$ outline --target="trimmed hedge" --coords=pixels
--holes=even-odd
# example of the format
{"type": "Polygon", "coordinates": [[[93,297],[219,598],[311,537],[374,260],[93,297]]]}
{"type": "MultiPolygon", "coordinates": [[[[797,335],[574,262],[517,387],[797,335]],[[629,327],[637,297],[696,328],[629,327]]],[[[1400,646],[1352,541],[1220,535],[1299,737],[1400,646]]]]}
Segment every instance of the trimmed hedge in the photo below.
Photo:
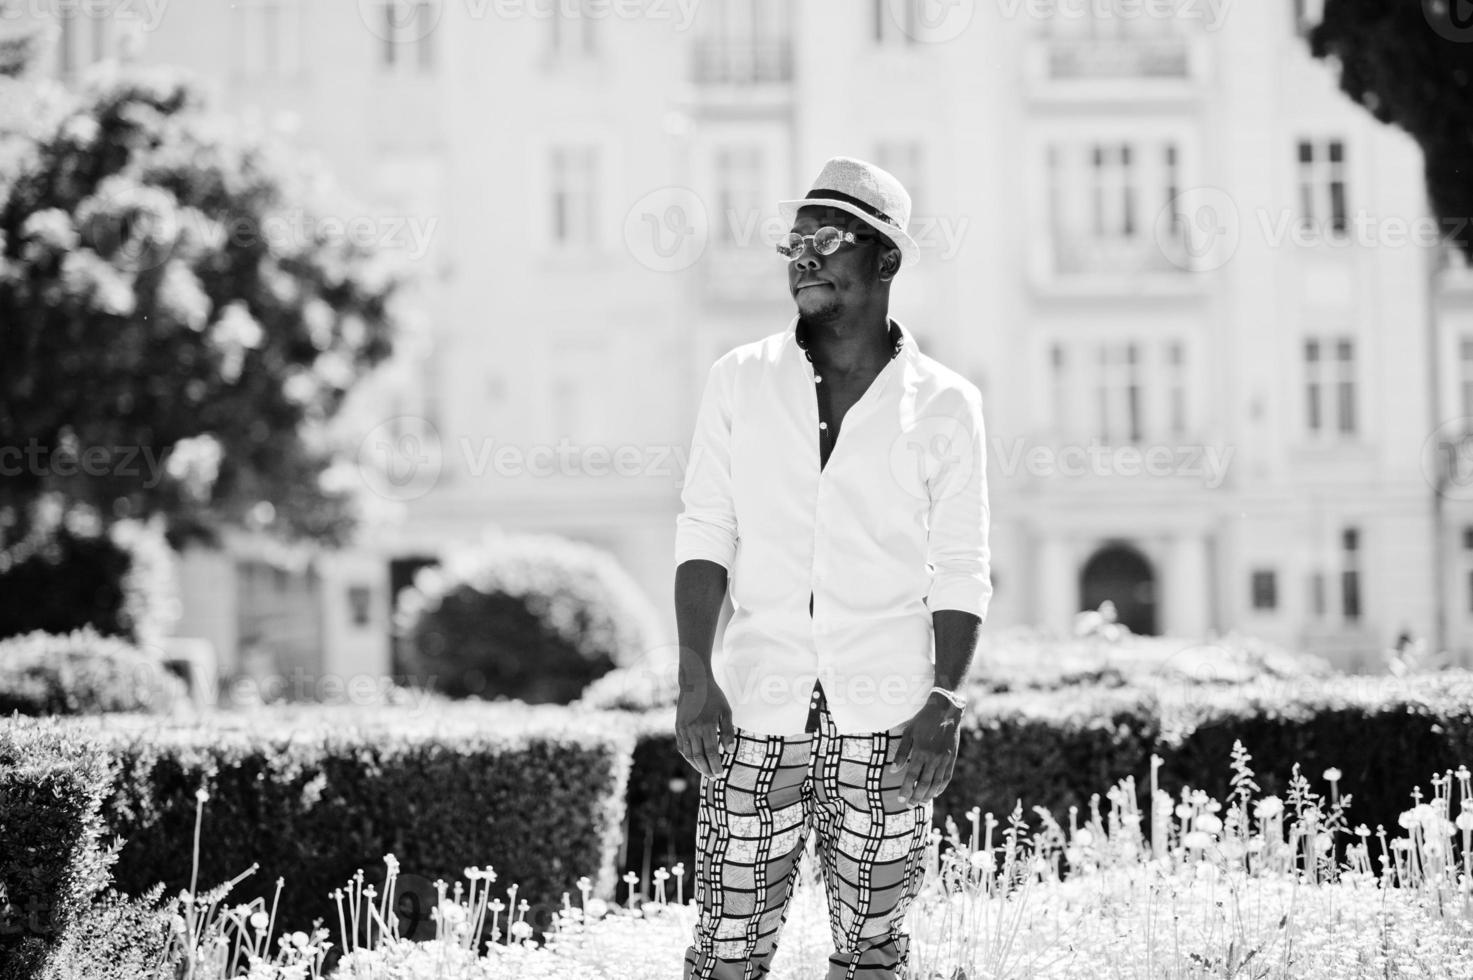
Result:
{"type": "Polygon", "coordinates": [[[102,810],[108,825],[126,838],[113,873],[118,888],[134,894],[161,880],[170,893],[188,885],[196,789],[207,788],[199,882],[202,887],[230,879],[258,861],[260,869],[232,892],[232,902],[272,896],[278,876],[284,879],[277,921],[286,929],[309,930],[314,919],[336,922],[336,906],[328,896],[363,868],[366,882],[383,883],[385,854],[394,853],[402,867],[401,884],[425,901],[435,879],[459,880],[465,867],[493,865],[501,881],[516,883],[533,908],[528,920],[543,927],[579,876],[592,876],[596,893],[612,898],[616,884],[613,871],[633,742],[625,727],[592,723],[574,728],[558,709],[474,704],[437,707],[430,713],[321,708],[265,713],[239,726],[96,726],[119,770],[102,810]]]}
{"type": "Polygon", "coordinates": [[[496,533],[494,528],[479,545],[453,554],[443,567],[427,567],[416,575],[413,588],[403,591],[395,617],[404,638],[406,668],[422,685],[455,697],[512,698],[534,703],[568,704],[598,677],[645,654],[655,642],[659,628],[658,615],[637,584],[610,553],[590,545],[554,535],[496,533]]]}
{"type": "MultiPolygon", "coordinates": [[[[1347,816],[1351,824],[1395,826],[1398,815],[1413,804],[1413,787],[1430,796],[1430,775],[1473,762],[1473,672],[1449,671],[1401,678],[1356,676],[1280,678],[1247,685],[1200,685],[1180,682],[979,694],[966,715],[953,779],[933,807],[937,827],[949,817],[966,833],[966,812],[974,805],[1003,821],[1019,800],[1030,823],[1034,806],[1044,806],[1063,822],[1071,805],[1085,811],[1093,794],[1103,796],[1120,778],[1134,776],[1139,805],[1148,806],[1152,753],[1162,757],[1158,785],[1175,795],[1187,784],[1222,799],[1227,794],[1232,743],[1240,739],[1252,755],[1256,779],[1265,794],[1285,795],[1294,763],[1324,792],[1323,771],[1334,766],[1343,773],[1339,791],[1352,797],[1347,816]]],[[[699,776],[675,749],[673,709],[642,713],[628,800],[629,826],[624,870],[642,873],[647,853],[652,866],[682,861],[693,870],[699,776]]]]}
{"type": "Polygon", "coordinates": [[[115,852],[102,844],[101,800],[116,773],[107,757],[71,733],[53,725],[17,726],[0,727],[0,878],[5,894],[0,903],[0,979],[36,976],[56,959],[53,953],[61,936],[85,919],[94,899],[104,891],[115,852]]]}
{"type": "Polygon", "coordinates": [[[189,701],[185,682],[165,668],[158,657],[118,637],[103,636],[89,626],[63,636],[39,631],[0,640],[0,714],[61,715],[135,711],[167,713],[189,701]]]}

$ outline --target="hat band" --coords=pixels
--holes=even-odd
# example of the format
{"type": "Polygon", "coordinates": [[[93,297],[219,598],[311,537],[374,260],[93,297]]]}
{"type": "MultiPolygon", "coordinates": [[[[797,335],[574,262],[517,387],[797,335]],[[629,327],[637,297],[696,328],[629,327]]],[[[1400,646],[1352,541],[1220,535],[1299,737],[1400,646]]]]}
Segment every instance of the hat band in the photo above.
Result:
{"type": "Polygon", "coordinates": [[[862,200],[840,191],[828,189],[816,188],[809,191],[806,198],[810,200],[827,198],[839,200],[857,207],[873,217],[888,224],[897,229],[902,229],[898,221],[879,209],[862,200]]]}

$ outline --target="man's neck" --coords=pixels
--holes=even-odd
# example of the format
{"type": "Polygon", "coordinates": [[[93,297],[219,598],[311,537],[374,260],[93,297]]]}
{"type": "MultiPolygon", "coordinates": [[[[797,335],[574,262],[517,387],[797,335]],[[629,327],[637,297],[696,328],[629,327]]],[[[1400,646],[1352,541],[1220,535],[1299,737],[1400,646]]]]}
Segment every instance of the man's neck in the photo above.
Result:
{"type": "Polygon", "coordinates": [[[828,371],[847,376],[873,373],[883,366],[890,354],[890,329],[888,316],[881,313],[878,320],[826,322],[817,324],[803,320],[811,353],[815,364],[828,371]]]}

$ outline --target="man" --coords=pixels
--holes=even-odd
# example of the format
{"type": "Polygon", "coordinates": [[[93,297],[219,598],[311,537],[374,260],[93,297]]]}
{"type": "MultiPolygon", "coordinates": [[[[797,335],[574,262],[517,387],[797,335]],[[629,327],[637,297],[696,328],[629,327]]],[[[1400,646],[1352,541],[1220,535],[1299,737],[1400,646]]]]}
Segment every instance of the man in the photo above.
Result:
{"type": "Polygon", "coordinates": [[[839,156],[826,163],[806,198],[778,204],[792,231],[780,244],[797,313],[787,330],[730,350],[711,367],[699,409],[677,525],[675,597],[681,661],[676,735],[681,753],[702,776],[694,889],[700,916],[683,963],[685,980],[754,980],[768,974],[810,830],[825,880],[835,950],[829,958],[829,980],[879,980],[902,975],[910,943],[902,923],[923,882],[933,799],[951,780],[964,704],[955,692],[968,672],[992,592],[981,395],[975,385],[920,352],[913,334],[888,316],[890,282],[920,251],[907,232],[911,198],[894,176],[864,161],[839,156]],[[734,611],[718,659],[712,656],[716,624],[730,580],[734,611]]]}

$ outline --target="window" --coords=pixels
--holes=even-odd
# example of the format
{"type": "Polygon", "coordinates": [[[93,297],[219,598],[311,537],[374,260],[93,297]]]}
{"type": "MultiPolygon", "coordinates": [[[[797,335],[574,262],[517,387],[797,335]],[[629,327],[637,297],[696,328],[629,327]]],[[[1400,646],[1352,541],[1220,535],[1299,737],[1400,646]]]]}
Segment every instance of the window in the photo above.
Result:
{"type": "Polygon", "coordinates": [[[1342,612],[1346,622],[1357,622],[1361,616],[1360,570],[1360,544],[1358,530],[1352,526],[1342,531],[1342,554],[1341,587],[1342,612]]]}
{"type": "Polygon", "coordinates": [[[549,165],[551,188],[551,238],[555,247],[566,249],[587,249],[596,246],[598,238],[597,210],[598,200],[597,174],[598,168],[597,148],[587,145],[555,146],[551,151],[549,165]]]}
{"type": "Polygon", "coordinates": [[[387,70],[403,70],[413,68],[425,73],[434,69],[434,39],[439,16],[438,0],[379,0],[379,27],[374,33],[380,38],[381,66],[387,70]]]}
{"type": "Polygon", "coordinates": [[[1179,194],[1184,178],[1181,153],[1175,141],[1124,141],[1058,142],[1047,146],[1045,163],[1051,240],[1057,273],[1126,274],[1145,271],[1179,271],[1190,266],[1180,255],[1168,254],[1169,248],[1179,252],[1181,246],[1159,241],[1154,229],[1157,216],[1179,194]]]}
{"type": "Polygon", "coordinates": [[[1276,573],[1270,569],[1258,569],[1251,572],[1251,582],[1252,606],[1253,610],[1268,611],[1276,609],[1278,602],[1277,596],[1276,573]]]}
{"type": "Polygon", "coordinates": [[[109,43],[112,25],[109,14],[99,6],[82,4],[63,4],[58,7],[57,17],[59,24],[57,69],[62,78],[72,78],[86,67],[104,60],[109,56],[109,43]]]}
{"type": "Polygon", "coordinates": [[[1467,612],[1473,615],[1473,526],[1466,526],[1463,530],[1462,536],[1463,562],[1465,569],[1465,578],[1467,589],[1467,612]]]}
{"type": "Polygon", "coordinates": [[[1345,155],[1344,143],[1339,140],[1311,141],[1302,139],[1298,145],[1298,177],[1301,226],[1311,233],[1342,238],[1346,236],[1348,228],[1346,194],[1345,155]]]}
{"type": "Polygon", "coordinates": [[[722,3],[701,5],[697,15],[700,34],[693,63],[696,81],[701,84],[740,85],[787,82],[792,78],[791,51],[791,10],[788,0],[726,0],[722,3]]]}
{"type": "Polygon", "coordinates": [[[1177,340],[1166,344],[1166,365],[1167,411],[1170,434],[1176,436],[1185,434],[1187,427],[1187,394],[1185,360],[1183,344],[1177,340]]]}
{"type": "Polygon", "coordinates": [[[590,0],[558,0],[551,4],[551,14],[548,18],[550,55],[553,59],[566,61],[594,57],[596,50],[595,19],[587,14],[590,0]]]}
{"type": "Polygon", "coordinates": [[[1310,588],[1311,612],[1316,619],[1323,619],[1326,612],[1326,601],[1324,584],[1324,575],[1320,572],[1311,572],[1309,584],[1310,588]]]}
{"type": "Polygon", "coordinates": [[[1138,345],[1134,342],[1101,344],[1098,349],[1097,405],[1099,421],[1099,436],[1105,443],[1138,442],[1142,439],[1142,385],[1138,345]]]}
{"type": "Polygon", "coordinates": [[[1069,430],[1070,422],[1068,416],[1068,385],[1065,350],[1061,344],[1055,343],[1050,346],[1050,382],[1052,418],[1054,427],[1061,432],[1069,430]]]}
{"type": "Polygon", "coordinates": [[[1304,347],[1306,398],[1306,426],[1311,436],[1322,437],[1335,434],[1341,437],[1353,436],[1356,431],[1354,340],[1344,337],[1307,338],[1304,347]]]}
{"type": "Polygon", "coordinates": [[[241,69],[249,76],[286,77],[296,74],[301,68],[301,8],[297,0],[244,0],[236,7],[241,48],[241,69]]]}
{"type": "Polygon", "coordinates": [[[364,627],[370,625],[372,620],[372,591],[370,587],[362,585],[352,585],[347,589],[347,594],[351,624],[357,627],[364,627]]]}
{"type": "Polygon", "coordinates": [[[872,0],[874,40],[881,45],[913,45],[917,39],[918,21],[917,4],[922,0],[872,0]]]}
{"type": "Polygon", "coordinates": [[[716,242],[725,247],[757,246],[755,239],[764,198],[764,160],[761,148],[753,146],[723,146],[716,150],[715,165],[718,213],[715,217],[718,223],[716,242]]]}
{"type": "Polygon", "coordinates": [[[1459,351],[1459,382],[1460,408],[1464,421],[1465,430],[1473,428],[1473,336],[1465,336],[1460,340],[1459,351]]]}

